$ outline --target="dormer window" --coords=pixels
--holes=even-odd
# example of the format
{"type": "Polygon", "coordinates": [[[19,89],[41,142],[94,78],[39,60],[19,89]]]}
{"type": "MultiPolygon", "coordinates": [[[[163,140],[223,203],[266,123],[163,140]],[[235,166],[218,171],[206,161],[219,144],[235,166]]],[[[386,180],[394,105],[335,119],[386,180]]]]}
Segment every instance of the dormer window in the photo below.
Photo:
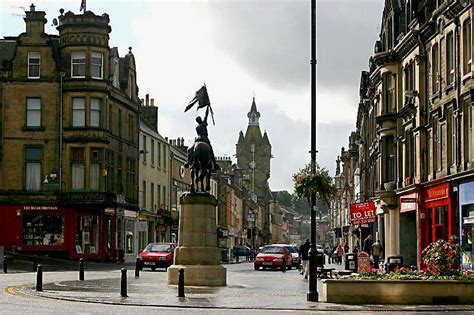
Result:
{"type": "Polygon", "coordinates": [[[97,79],[102,79],[103,77],[103,57],[102,53],[93,52],[91,56],[91,74],[92,78],[97,79]]]}
{"type": "Polygon", "coordinates": [[[28,78],[31,79],[39,79],[40,77],[40,53],[38,52],[29,52],[28,55],[28,78]]]}
{"type": "Polygon", "coordinates": [[[85,78],[86,60],[86,53],[84,52],[73,52],[71,55],[71,77],[74,78],[85,78]]]}

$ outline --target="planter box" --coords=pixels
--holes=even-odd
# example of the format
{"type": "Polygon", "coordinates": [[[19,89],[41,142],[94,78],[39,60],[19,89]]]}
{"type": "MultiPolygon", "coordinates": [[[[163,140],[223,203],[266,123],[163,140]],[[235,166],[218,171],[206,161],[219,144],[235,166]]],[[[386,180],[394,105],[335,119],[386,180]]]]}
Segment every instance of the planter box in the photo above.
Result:
{"type": "Polygon", "coordinates": [[[359,304],[474,304],[474,282],[467,281],[431,280],[353,280],[343,279],[333,280],[330,279],[322,281],[322,301],[330,303],[359,304]]]}

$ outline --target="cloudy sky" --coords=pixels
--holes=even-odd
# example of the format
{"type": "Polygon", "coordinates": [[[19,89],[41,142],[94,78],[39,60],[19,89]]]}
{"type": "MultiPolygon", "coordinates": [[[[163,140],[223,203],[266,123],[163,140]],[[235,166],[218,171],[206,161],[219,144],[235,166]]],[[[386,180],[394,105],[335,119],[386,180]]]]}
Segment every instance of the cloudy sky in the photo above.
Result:
{"type": "MultiPolygon", "coordinates": [[[[195,136],[195,109],[183,114],[184,108],[195,92],[205,81],[215,114],[216,126],[209,126],[209,133],[216,155],[233,157],[240,129],[245,132],[248,123],[247,114],[255,94],[262,132],[267,131],[272,147],[273,154],[270,186],[272,190],[292,190],[291,175],[310,161],[310,136],[310,0],[217,0],[213,1],[143,0],[87,0],[87,9],[99,15],[108,12],[111,22],[110,46],[117,46],[122,57],[131,46],[136,59],[138,70],[138,82],[141,99],[148,93],[159,107],[159,132],[170,138],[184,137],[189,144],[195,136]]],[[[317,5],[317,135],[318,163],[334,174],[336,158],[342,146],[347,147],[348,136],[355,128],[360,72],[367,69],[368,60],[380,30],[383,0],[318,0],[317,5]]],[[[0,36],[16,36],[25,30],[22,13],[33,1],[37,10],[46,11],[48,21],[46,31],[51,34],[58,34],[51,24],[52,19],[58,16],[60,7],[78,14],[81,0],[1,0],[0,5],[0,36]]]]}

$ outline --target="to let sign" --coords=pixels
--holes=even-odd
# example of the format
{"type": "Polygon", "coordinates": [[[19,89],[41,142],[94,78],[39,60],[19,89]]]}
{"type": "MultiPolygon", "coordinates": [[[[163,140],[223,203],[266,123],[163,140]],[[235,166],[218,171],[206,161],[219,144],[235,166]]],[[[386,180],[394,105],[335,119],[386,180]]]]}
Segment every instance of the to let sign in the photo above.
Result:
{"type": "Polygon", "coordinates": [[[369,202],[358,203],[354,203],[350,205],[350,211],[351,221],[353,225],[367,224],[368,223],[376,222],[376,216],[375,205],[373,201],[367,201],[369,202]]]}

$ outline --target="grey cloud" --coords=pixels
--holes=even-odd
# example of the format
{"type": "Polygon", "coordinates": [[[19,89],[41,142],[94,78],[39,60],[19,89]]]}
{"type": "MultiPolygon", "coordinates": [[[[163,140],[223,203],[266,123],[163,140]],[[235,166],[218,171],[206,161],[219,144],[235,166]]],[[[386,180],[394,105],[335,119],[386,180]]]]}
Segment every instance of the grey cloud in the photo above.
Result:
{"type": "MultiPolygon", "coordinates": [[[[308,87],[310,78],[309,62],[310,58],[310,1],[253,1],[221,1],[211,2],[209,8],[216,19],[213,21],[217,46],[223,49],[251,74],[271,87],[281,89],[300,90],[308,87]]],[[[336,87],[341,86],[357,88],[354,82],[358,82],[360,71],[366,68],[368,59],[379,30],[383,1],[375,0],[327,0],[318,2],[317,24],[318,70],[318,85],[336,87]]]]}

